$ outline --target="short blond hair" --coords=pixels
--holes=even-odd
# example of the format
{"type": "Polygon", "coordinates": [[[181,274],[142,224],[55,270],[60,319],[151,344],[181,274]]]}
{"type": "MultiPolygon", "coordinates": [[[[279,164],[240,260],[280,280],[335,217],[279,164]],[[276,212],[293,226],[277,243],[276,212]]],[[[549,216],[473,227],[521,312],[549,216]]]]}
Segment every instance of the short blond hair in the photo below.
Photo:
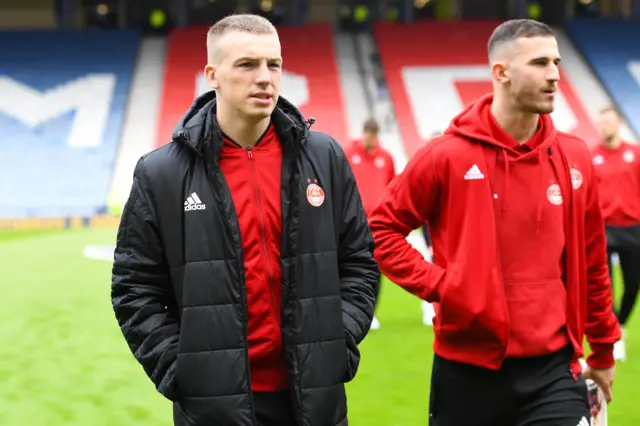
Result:
{"type": "Polygon", "coordinates": [[[207,58],[210,63],[214,63],[217,51],[217,44],[221,36],[231,31],[244,32],[254,34],[268,34],[277,33],[277,30],[271,22],[265,18],[258,15],[250,14],[234,14],[226,17],[218,21],[209,28],[207,35],[207,58]]]}

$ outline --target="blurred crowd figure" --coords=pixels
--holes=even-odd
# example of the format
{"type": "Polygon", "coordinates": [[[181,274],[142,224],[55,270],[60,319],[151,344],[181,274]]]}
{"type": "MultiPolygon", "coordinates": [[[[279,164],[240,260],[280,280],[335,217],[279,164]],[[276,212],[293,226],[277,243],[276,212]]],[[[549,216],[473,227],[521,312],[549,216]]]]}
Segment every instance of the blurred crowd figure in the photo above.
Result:
{"type": "MultiPolygon", "coordinates": [[[[433,319],[435,315],[435,311],[432,304],[428,302],[423,300],[421,303],[422,317],[422,323],[427,326],[433,326],[433,319]]],[[[425,243],[427,250],[428,255],[430,261],[433,253],[427,222],[422,226],[421,230],[425,243]]],[[[429,141],[434,139],[443,135],[442,131],[434,131],[430,136],[429,141]]]]}
{"type": "Polygon", "coordinates": [[[618,260],[622,272],[623,292],[619,306],[616,310],[616,314],[623,331],[623,338],[614,345],[614,358],[619,361],[626,361],[625,339],[626,335],[625,327],[636,303],[640,282],[640,199],[640,147],[625,141],[620,137],[621,118],[619,112],[614,107],[608,107],[601,110],[597,122],[597,127],[601,141],[592,149],[592,161],[597,178],[600,205],[605,223],[609,264],[609,269],[613,279],[613,260],[618,260]]]}
{"type": "MultiPolygon", "coordinates": [[[[352,142],[350,146],[345,150],[345,154],[352,168],[360,194],[365,212],[368,216],[375,207],[391,181],[395,176],[395,167],[393,159],[389,152],[382,147],[379,141],[380,125],[375,119],[368,119],[363,125],[362,134],[360,139],[352,142]]],[[[371,326],[371,330],[377,330],[381,327],[378,318],[374,316],[371,326]]],[[[379,302],[380,285],[376,297],[376,307],[379,302]]]]}
{"type": "MultiPolygon", "coordinates": [[[[354,173],[365,212],[369,214],[377,204],[388,186],[395,176],[395,167],[393,158],[389,152],[382,147],[379,139],[380,125],[377,120],[370,118],[363,123],[361,138],[352,142],[346,149],[345,153],[354,173]]],[[[432,327],[435,314],[432,304],[426,301],[421,301],[422,323],[432,327]]],[[[428,228],[426,222],[420,230],[423,236],[426,248],[426,257],[431,261],[432,251],[428,228]]],[[[375,315],[371,326],[371,330],[379,330],[381,325],[379,320],[375,315]]],[[[434,131],[430,136],[429,141],[442,135],[442,131],[434,131]]],[[[376,296],[376,308],[380,301],[379,290],[376,296]]]]}

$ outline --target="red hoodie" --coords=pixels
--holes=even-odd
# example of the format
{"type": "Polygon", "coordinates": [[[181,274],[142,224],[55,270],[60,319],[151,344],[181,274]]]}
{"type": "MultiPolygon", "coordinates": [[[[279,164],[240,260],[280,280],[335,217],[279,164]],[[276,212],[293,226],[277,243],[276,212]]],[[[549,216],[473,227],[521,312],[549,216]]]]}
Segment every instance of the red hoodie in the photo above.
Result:
{"type": "Polygon", "coordinates": [[[375,242],[375,256],[383,273],[410,292],[427,301],[438,302],[435,326],[434,351],[443,358],[498,370],[507,356],[543,354],[561,347],[568,339],[575,351],[574,372],[581,371],[577,359],[584,354],[582,343],[585,332],[592,350],[587,363],[597,369],[614,365],[612,346],[620,337],[620,329],[612,308],[612,297],[607,265],[605,235],[589,153],[583,141],[556,131],[549,116],[542,116],[540,133],[524,147],[517,147],[488,120],[492,96],[487,96],[471,105],[455,118],[446,134],[423,147],[394,181],[369,220],[375,242]],[[434,252],[434,265],[428,262],[405,240],[408,234],[427,220],[429,224],[434,252]],[[549,310],[544,309],[545,297],[549,310]]]}
{"type": "Polygon", "coordinates": [[[623,142],[617,149],[608,148],[603,145],[598,146],[592,151],[593,163],[598,181],[600,205],[605,222],[609,225],[619,227],[633,226],[640,223],[640,147],[623,142]]]}
{"type": "Polygon", "coordinates": [[[395,176],[395,169],[392,156],[386,151],[377,145],[370,151],[365,150],[362,141],[355,141],[345,150],[345,154],[352,168],[361,197],[365,214],[369,215],[380,200],[388,185],[395,176]]]}
{"type": "Polygon", "coordinates": [[[281,180],[282,148],[272,124],[258,143],[252,148],[244,148],[225,137],[219,158],[220,166],[228,185],[238,217],[244,255],[245,278],[248,306],[248,343],[252,391],[273,392],[288,388],[285,363],[282,345],[280,324],[281,318],[281,274],[280,261],[281,215],[280,196],[281,180]]]}

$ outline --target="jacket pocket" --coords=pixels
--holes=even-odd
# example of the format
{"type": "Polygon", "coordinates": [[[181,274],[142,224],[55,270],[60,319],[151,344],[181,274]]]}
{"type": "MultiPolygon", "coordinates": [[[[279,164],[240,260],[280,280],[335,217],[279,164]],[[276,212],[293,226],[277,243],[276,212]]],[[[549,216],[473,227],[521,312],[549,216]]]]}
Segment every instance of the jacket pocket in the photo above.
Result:
{"type": "Polygon", "coordinates": [[[173,402],[173,414],[174,426],[196,426],[196,422],[183,410],[179,402],[173,402]]]}
{"type": "Polygon", "coordinates": [[[349,333],[348,331],[345,331],[345,353],[346,359],[344,367],[343,382],[345,383],[351,381],[355,376],[357,372],[359,366],[360,358],[360,353],[358,348],[353,337],[349,333]]]}
{"type": "Polygon", "coordinates": [[[338,403],[336,406],[334,417],[334,422],[336,426],[348,426],[348,421],[347,417],[348,411],[347,403],[346,390],[344,386],[341,387],[338,403]]]}
{"type": "Polygon", "coordinates": [[[348,426],[348,422],[347,413],[345,412],[343,416],[340,418],[336,424],[336,426],[348,426]]]}

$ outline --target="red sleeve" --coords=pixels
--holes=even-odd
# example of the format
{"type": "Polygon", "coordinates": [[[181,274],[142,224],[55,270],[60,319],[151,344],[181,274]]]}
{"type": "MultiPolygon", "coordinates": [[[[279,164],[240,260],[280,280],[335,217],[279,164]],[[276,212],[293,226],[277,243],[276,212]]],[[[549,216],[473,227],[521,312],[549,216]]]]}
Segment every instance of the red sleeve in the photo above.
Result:
{"type": "Polygon", "coordinates": [[[435,302],[439,302],[439,285],[444,280],[445,270],[425,260],[422,254],[409,243],[406,238],[409,233],[423,225],[438,196],[440,189],[432,154],[433,145],[429,144],[420,150],[407,165],[403,172],[389,185],[386,193],[370,217],[370,225],[375,243],[374,255],[383,274],[401,287],[424,300],[435,302]]]}
{"type": "Polygon", "coordinates": [[[599,206],[597,188],[595,182],[595,170],[591,164],[589,185],[587,189],[587,205],[585,223],[586,253],[587,269],[587,312],[586,337],[592,351],[586,362],[593,368],[608,368],[614,366],[613,349],[613,344],[621,338],[621,331],[613,310],[612,291],[607,261],[605,229],[599,206]]]}

